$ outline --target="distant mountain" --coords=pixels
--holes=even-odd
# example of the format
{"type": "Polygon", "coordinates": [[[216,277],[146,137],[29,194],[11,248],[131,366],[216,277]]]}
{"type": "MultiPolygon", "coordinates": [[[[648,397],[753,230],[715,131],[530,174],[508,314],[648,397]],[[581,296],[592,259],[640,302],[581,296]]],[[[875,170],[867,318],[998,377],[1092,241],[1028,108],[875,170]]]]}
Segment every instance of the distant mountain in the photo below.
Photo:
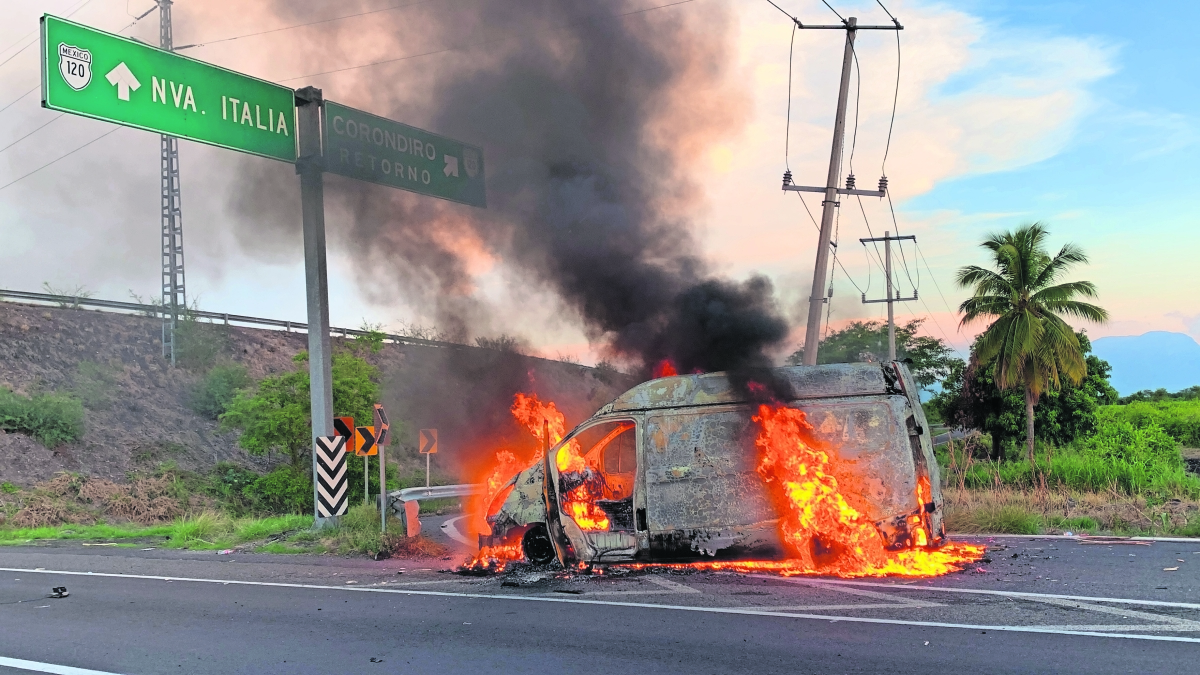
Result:
{"type": "Polygon", "coordinates": [[[1127,395],[1146,389],[1164,388],[1172,392],[1200,384],[1200,345],[1190,336],[1182,333],[1154,331],[1136,336],[1105,337],[1092,340],[1093,353],[1110,363],[1113,369],[1110,378],[1111,385],[1122,395],[1127,395]]]}

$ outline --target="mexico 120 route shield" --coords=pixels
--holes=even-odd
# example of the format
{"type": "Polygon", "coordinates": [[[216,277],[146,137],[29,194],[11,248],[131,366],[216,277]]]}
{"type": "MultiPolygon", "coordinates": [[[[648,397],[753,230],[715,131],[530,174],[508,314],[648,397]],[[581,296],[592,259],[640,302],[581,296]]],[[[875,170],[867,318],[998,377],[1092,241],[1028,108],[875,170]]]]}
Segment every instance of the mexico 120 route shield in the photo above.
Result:
{"type": "Polygon", "coordinates": [[[296,161],[295,103],[293,90],[46,14],[41,19],[42,55],[42,98],[44,107],[289,162],[296,161]]]}

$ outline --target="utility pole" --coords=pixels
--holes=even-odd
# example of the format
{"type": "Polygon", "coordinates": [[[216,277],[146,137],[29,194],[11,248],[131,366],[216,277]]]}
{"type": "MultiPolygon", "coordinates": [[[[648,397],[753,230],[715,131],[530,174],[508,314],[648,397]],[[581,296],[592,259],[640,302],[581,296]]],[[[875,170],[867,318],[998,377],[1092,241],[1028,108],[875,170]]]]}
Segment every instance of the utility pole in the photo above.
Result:
{"type": "Polygon", "coordinates": [[[903,26],[893,17],[893,25],[857,25],[857,17],[850,17],[841,25],[805,25],[796,18],[791,17],[797,28],[809,30],[846,30],[846,37],[830,162],[825,187],[802,186],[793,184],[790,170],[785,172],[783,179],[783,190],[790,191],[823,193],[824,197],[819,239],[807,322],[803,361],[804,365],[816,365],[820,336],[822,305],[827,301],[824,291],[828,276],[829,254],[835,211],[839,204],[838,195],[886,197],[887,183],[886,177],[881,177],[878,191],[857,190],[849,176],[845,189],[838,188],[842,159],[848,94],[852,62],[854,57],[853,47],[857,32],[861,30],[903,30],[903,26]]]}
{"type": "Polygon", "coordinates": [[[914,288],[914,295],[909,298],[898,297],[894,290],[892,268],[891,241],[909,240],[916,241],[915,236],[891,236],[889,231],[885,231],[883,238],[865,238],[859,240],[865,245],[871,242],[883,241],[885,245],[885,259],[886,299],[868,300],[863,292],[861,301],[866,304],[886,302],[888,318],[888,361],[896,361],[895,325],[894,316],[894,303],[902,301],[913,301],[918,299],[917,290],[914,288]]]}
{"type": "MultiPolygon", "coordinates": [[[[176,330],[181,313],[187,310],[185,281],[178,148],[178,139],[172,136],[161,135],[161,223],[162,285],[162,308],[163,314],[162,339],[164,359],[168,357],[173,367],[176,363],[176,330]]],[[[160,17],[160,48],[166,51],[173,51],[171,12],[172,0],[157,0],[160,17]]]]}

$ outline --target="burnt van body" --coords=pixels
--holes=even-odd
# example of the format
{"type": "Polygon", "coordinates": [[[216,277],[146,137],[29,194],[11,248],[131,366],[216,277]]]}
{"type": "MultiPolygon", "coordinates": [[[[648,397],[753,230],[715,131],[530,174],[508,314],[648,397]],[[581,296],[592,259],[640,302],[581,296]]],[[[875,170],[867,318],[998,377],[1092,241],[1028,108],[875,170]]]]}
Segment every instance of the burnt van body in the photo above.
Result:
{"type": "MultiPolygon", "coordinates": [[[[753,416],[759,405],[731,385],[724,372],[661,378],[638,385],[598,411],[498,493],[486,516],[493,533],[480,539],[483,546],[521,542],[527,559],[546,563],[556,557],[565,564],[650,560],[777,558],[785,556],[778,529],[780,516],[759,473],[753,416]],[[560,471],[558,456],[571,444],[587,464],[560,471]],[[578,502],[580,492],[592,496],[586,506],[578,502]]],[[[922,541],[936,547],[945,542],[938,471],[916,384],[903,362],[784,367],[773,374],[790,385],[794,397],[786,405],[804,411],[817,439],[853,467],[861,483],[866,516],[875,524],[888,548],[901,549],[922,541]],[[928,502],[918,503],[918,482],[928,485],[928,502]],[[910,530],[913,526],[928,529],[922,535],[910,530]]]]}

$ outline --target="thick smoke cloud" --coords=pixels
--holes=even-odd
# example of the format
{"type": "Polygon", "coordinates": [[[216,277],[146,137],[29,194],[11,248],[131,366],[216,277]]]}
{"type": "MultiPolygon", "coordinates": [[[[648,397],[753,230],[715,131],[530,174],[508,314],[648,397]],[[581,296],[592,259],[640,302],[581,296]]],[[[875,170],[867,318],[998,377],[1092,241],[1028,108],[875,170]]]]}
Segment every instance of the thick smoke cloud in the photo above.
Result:
{"type": "MultiPolygon", "coordinates": [[[[348,245],[356,257],[376,261],[362,283],[376,298],[396,293],[431,309],[441,329],[462,336],[485,331],[498,310],[475,299],[471,260],[482,256],[499,262],[527,279],[531,294],[548,290],[575,314],[589,340],[606,356],[638,369],[671,358],[682,372],[769,367],[768,353],[788,332],[765,277],[741,283],[718,278],[702,258],[690,220],[703,202],[703,193],[685,171],[713,141],[739,128],[746,110],[731,64],[732,21],[725,6],[702,2],[621,17],[616,16],[651,6],[620,1],[542,0],[448,0],[409,10],[386,51],[398,55],[420,51],[409,38],[419,33],[421,46],[477,46],[414,61],[403,67],[426,69],[417,86],[389,86],[386,67],[376,74],[368,101],[345,102],[483,146],[488,174],[488,210],[479,210],[350,181],[327,180],[327,200],[349,217],[331,220],[331,239],[348,245]]],[[[244,211],[256,211],[280,175],[247,168],[239,203],[244,211]]],[[[316,39],[326,54],[331,45],[353,50],[346,35],[332,32],[316,39]]],[[[303,16],[306,4],[280,1],[280,14],[303,16]]]]}

